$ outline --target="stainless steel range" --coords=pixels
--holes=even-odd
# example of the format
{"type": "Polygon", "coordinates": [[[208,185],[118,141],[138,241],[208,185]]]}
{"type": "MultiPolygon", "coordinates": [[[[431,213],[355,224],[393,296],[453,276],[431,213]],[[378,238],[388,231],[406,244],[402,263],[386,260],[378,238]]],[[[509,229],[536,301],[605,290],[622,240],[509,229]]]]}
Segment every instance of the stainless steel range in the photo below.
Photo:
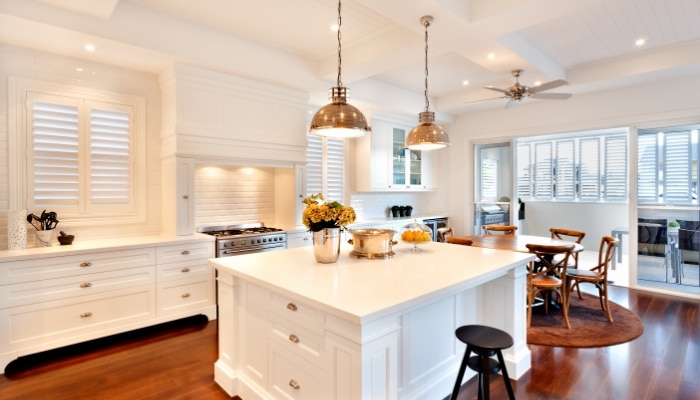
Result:
{"type": "Polygon", "coordinates": [[[286,233],[280,229],[276,228],[265,227],[262,223],[245,224],[224,226],[210,226],[198,228],[198,232],[216,237],[216,258],[270,251],[281,250],[286,249],[286,233]]]}

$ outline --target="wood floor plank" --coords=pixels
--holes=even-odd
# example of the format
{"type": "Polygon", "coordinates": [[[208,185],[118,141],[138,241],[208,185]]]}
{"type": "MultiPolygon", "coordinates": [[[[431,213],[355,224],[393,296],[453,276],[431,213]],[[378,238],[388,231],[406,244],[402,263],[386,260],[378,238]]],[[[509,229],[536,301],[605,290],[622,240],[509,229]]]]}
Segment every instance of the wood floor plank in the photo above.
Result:
{"type": "MultiPolygon", "coordinates": [[[[112,400],[171,399],[230,399],[213,380],[214,364],[218,356],[217,337],[217,322],[193,318],[95,342],[22,358],[11,364],[6,375],[0,375],[0,400],[43,400],[108,399],[112,400]]],[[[609,299],[634,311],[643,321],[645,328],[643,335],[629,343],[603,348],[579,349],[531,346],[532,368],[513,385],[517,400],[602,399],[628,400],[655,399],[700,400],[700,301],[616,287],[611,287],[609,299]]],[[[491,399],[506,399],[507,395],[501,379],[491,379],[491,399]]],[[[472,379],[463,386],[459,400],[476,399],[476,380],[472,379]]]]}

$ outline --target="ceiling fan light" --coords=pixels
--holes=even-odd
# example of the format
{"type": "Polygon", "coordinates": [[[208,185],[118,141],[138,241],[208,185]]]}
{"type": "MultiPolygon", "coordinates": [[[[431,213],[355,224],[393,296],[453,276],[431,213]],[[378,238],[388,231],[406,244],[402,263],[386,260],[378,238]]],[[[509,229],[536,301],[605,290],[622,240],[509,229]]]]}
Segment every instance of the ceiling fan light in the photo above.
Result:
{"type": "Polygon", "coordinates": [[[427,111],[419,114],[420,124],[414,127],[409,133],[406,138],[405,147],[414,150],[432,150],[444,148],[450,145],[449,136],[440,125],[434,124],[434,112],[427,111]]]}
{"type": "Polygon", "coordinates": [[[320,108],[313,117],[310,126],[310,133],[317,136],[321,136],[343,138],[350,138],[363,136],[372,131],[366,119],[360,110],[354,106],[347,103],[347,88],[343,87],[333,87],[331,90],[331,98],[332,102],[320,108]]]}

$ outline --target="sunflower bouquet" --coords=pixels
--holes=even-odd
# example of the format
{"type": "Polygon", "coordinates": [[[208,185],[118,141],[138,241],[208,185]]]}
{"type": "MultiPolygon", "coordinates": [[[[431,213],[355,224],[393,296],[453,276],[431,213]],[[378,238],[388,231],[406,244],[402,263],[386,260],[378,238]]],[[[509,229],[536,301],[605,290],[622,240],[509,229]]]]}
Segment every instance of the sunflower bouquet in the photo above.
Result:
{"type": "Polygon", "coordinates": [[[302,221],[309,231],[317,232],[325,228],[344,228],[345,226],[354,222],[356,217],[354,209],[348,206],[344,206],[340,203],[336,201],[330,202],[325,202],[322,193],[317,193],[303,199],[303,203],[307,205],[303,212],[302,221]]]}

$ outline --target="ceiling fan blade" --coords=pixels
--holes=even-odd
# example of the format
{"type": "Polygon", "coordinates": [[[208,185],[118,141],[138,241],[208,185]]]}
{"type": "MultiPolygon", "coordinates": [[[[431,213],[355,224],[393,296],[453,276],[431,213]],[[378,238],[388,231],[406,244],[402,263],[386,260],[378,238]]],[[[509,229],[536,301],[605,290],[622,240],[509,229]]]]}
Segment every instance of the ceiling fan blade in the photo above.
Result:
{"type": "Polygon", "coordinates": [[[517,106],[518,101],[511,99],[506,103],[506,104],[504,108],[507,109],[513,108],[516,104],[517,106]]]}
{"type": "Polygon", "coordinates": [[[485,98],[486,99],[473,100],[464,102],[464,104],[468,104],[484,102],[489,101],[497,100],[505,98],[509,98],[506,96],[499,96],[501,97],[485,98]]]}
{"type": "Polygon", "coordinates": [[[507,95],[511,92],[505,89],[498,88],[491,86],[484,86],[485,89],[487,89],[503,93],[507,95]]]}
{"type": "Polygon", "coordinates": [[[564,100],[569,98],[573,95],[570,93],[536,93],[531,95],[531,97],[539,99],[547,99],[564,100]]]}
{"type": "Polygon", "coordinates": [[[567,81],[559,79],[559,80],[550,81],[537,86],[530,87],[528,91],[532,94],[556,88],[562,86],[566,85],[569,83],[567,81]]]}

